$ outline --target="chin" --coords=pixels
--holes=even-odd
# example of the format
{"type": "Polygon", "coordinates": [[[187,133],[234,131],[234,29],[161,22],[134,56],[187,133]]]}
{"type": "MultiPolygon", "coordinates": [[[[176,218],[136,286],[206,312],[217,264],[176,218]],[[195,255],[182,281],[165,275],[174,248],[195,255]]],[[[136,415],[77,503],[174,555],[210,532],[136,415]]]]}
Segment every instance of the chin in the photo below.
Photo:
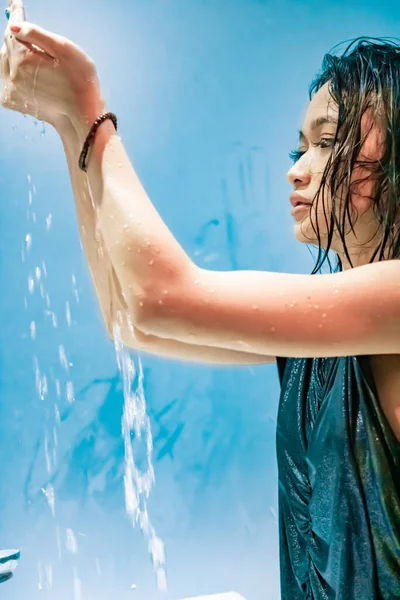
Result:
{"type": "Polygon", "coordinates": [[[295,237],[299,242],[307,244],[311,244],[313,245],[318,244],[318,240],[317,240],[309,219],[307,217],[302,220],[294,222],[294,233],[295,237]]]}

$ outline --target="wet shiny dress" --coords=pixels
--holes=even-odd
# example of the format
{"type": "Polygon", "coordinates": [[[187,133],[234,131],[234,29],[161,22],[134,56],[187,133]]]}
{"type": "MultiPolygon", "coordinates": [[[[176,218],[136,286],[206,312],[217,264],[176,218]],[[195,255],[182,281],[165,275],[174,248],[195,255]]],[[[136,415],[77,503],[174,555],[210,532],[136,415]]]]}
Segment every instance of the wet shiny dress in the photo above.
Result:
{"type": "Polygon", "coordinates": [[[277,358],[281,389],[277,423],[277,454],[279,481],[279,519],[281,594],[282,600],[400,600],[400,446],[381,408],[367,356],[311,359],[277,358]]]}

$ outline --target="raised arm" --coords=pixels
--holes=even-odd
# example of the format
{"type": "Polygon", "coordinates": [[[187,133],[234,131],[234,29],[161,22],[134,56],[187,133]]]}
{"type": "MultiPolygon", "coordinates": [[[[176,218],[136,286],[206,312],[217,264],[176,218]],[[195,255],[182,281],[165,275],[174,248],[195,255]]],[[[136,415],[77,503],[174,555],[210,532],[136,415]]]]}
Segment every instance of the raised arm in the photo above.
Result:
{"type": "MultiPolygon", "coordinates": [[[[200,269],[188,257],[162,220],[146,194],[111,123],[106,121],[99,129],[90,159],[87,178],[76,176],[78,212],[84,209],[84,195],[80,192],[90,186],[97,232],[109,260],[95,260],[90,252],[86,252],[95,280],[98,268],[98,289],[112,276],[118,285],[110,289],[110,309],[103,307],[109,324],[116,319],[118,310],[113,314],[113,307],[122,307],[143,345],[155,339],[171,340],[177,343],[252,354],[269,361],[269,356],[321,356],[400,352],[400,262],[394,261],[370,265],[335,275],[315,276],[254,272],[237,272],[221,273],[200,269]]],[[[37,115],[53,124],[61,135],[69,163],[75,166],[91,124],[105,109],[100,93],[94,65],[82,51],[70,42],[27,24],[22,24],[16,39],[41,47],[47,55],[41,58],[43,76],[37,78],[35,99],[42,98],[42,114],[37,115]],[[55,57],[58,68],[52,69],[55,57]]],[[[25,80],[31,62],[37,65],[32,56],[19,62],[25,80]]],[[[21,111],[26,105],[26,93],[21,95],[21,85],[17,97],[21,111]]],[[[131,331],[122,331],[124,342],[131,340],[131,331]]]]}
{"type": "MultiPolygon", "coordinates": [[[[80,232],[103,318],[109,335],[113,337],[113,326],[118,320],[124,344],[141,351],[178,360],[223,364],[259,364],[274,361],[273,357],[245,352],[192,344],[150,335],[144,335],[131,323],[128,327],[129,311],[126,300],[132,291],[123,293],[111,256],[121,268],[119,255],[115,256],[115,250],[120,240],[115,240],[107,225],[112,221],[109,211],[113,211],[114,193],[119,193],[120,186],[109,191],[108,186],[104,187],[103,176],[112,175],[119,179],[121,164],[113,162],[104,173],[101,167],[105,147],[113,135],[119,144],[119,152],[127,160],[121,144],[112,125],[108,122],[104,123],[98,132],[87,175],[79,169],[78,160],[89,126],[105,109],[100,93],[94,65],[82,51],[70,42],[59,36],[48,33],[24,21],[24,9],[21,1],[15,0],[10,3],[11,19],[5,35],[5,43],[0,53],[1,74],[3,83],[2,102],[4,107],[30,114],[49,122],[59,131],[65,150],[75,201],[80,232]],[[111,253],[106,241],[111,239],[111,253]],[[31,94],[35,81],[35,96],[31,94]],[[106,222],[105,230],[101,225],[102,221],[106,222]]],[[[122,189],[132,184],[125,181],[122,185],[122,189]]]]}

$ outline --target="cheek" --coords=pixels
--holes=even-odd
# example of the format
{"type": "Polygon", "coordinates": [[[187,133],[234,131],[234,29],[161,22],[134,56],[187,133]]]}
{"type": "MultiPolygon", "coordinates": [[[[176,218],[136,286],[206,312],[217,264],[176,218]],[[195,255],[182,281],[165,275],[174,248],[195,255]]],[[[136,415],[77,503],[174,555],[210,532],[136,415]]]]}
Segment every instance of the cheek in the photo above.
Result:
{"type": "Polygon", "coordinates": [[[321,152],[315,151],[310,158],[309,170],[314,180],[314,183],[321,179],[326,167],[328,160],[328,156],[321,155],[321,152]]]}
{"type": "MultiPolygon", "coordinates": [[[[365,138],[361,150],[357,158],[358,161],[365,162],[374,163],[383,157],[385,140],[384,132],[384,128],[375,121],[371,111],[366,111],[361,120],[361,136],[365,138]]],[[[373,195],[375,183],[378,175],[374,172],[376,167],[372,164],[370,169],[364,166],[355,166],[352,173],[351,182],[352,200],[360,202],[370,200],[373,195]]]]}
{"type": "Polygon", "coordinates": [[[356,166],[353,170],[351,178],[351,199],[356,208],[362,208],[367,209],[372,200],[375,186],[375,179],[376,179],[369,169],[361,166],[356,166]]]}

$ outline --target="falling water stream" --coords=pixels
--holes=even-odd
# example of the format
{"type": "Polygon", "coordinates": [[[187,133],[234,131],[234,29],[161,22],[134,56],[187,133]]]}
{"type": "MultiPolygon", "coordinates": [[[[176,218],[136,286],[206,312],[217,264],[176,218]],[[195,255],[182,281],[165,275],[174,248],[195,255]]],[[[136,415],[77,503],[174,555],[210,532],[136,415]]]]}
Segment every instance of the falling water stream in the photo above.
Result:
{"type": "MultiPolygon", "coordinates": [[[[147,543],[149,552],[155,571],[158,590],[166,591],[167,587],[164,544],[157,535],[149,517],[148,506],[148,499],[155,480],[152,459],[153,442],[149,418],[146,412],[146,404],[143,385],[143,371],[140,357],[135,361],[128,349],[122,343],[119,326],[114,325],[114,336],[117,362],[123,383],[124,406],[122,420],[122,434],[124,445],[124,487],[126,511],[133,525],[139,525],[147,543]]],[[[57,449],[61,406],[66,402],[69,406],[75,402],[75,394],[71,371],[72,365],[69,361],[64,344],[59,344],[54,348],[62,374],[55,378],[53,367],[43,370],[39,356],[33,351],[33,363],[36,390],[39,401],[46,402],[45,412],[46,416],[43,442],[45,463],[49,481],[56,472],[58,465],[57,449]]],[[[59,316],[54,312],[46,286],[48,275],[46,264],[43,259],[38,265],[30,265],[28,277],[27,293],[24,299],[25,308],[29,309],[29,298],[39,292],[45,318],[51,328],[58,330],[61,319],[65,319],[68,327],[72,326],[71,301],[65,301],[65,315],[59,316]]],[[[73,569],[74,600],[83,600],[81,583],[75,556],[78,552],[78,545],[75,533],[69,528],[62,534],[56,520],[56,495],[53,483],[46,483],[42,490],[56,525],[56,535],[58,550],[58,558],[62,560],[62,547],[75,558],[73,569]]],[[[38,589],[51,589],[54,577],[52,565],[38,562],[38,589]]],[[[29,185],[27,218],[31,231],[38,225],[33,205],[33,200],[36,190],[29,175],[29,185]]],[[[34,237],[30,230],[25,236],[22,252],[22,261],[26,263],[34,241],[34,237]]],[[[40,329],[35,321],[31,318],[29,328],[29,335],[34,346],[40,329]]],[[[79,299],[75,275],[72,275],[72,288],[74,304],[79,304],[79,299]]],[[[52,215],[48,214],[45,220],[44,231],[50,231],[52,224],[52,215]]]]}
{"type": "Polygon", "coordinates": [[[165,567],[165,557],[164,544],[157,535],[149,518],[147,502],[154,480],[154,471],[152,463],[153,442],[149,417],[146,412],[146,404],[143,385],[143,371],[140,356],[138,357],[136,366],[129,352],[123,345],[119,326],[114,324],[114,338],[118,364],[123,380],[124,408],[122,422],[122,433],[124,441],[125,459],[124,483],[126,510],[134,525],[138,523],[148,543],[148,549],[152,559],[157,578],[157,585],[160,590],[166,591],[167,585],[165,567]]]}

